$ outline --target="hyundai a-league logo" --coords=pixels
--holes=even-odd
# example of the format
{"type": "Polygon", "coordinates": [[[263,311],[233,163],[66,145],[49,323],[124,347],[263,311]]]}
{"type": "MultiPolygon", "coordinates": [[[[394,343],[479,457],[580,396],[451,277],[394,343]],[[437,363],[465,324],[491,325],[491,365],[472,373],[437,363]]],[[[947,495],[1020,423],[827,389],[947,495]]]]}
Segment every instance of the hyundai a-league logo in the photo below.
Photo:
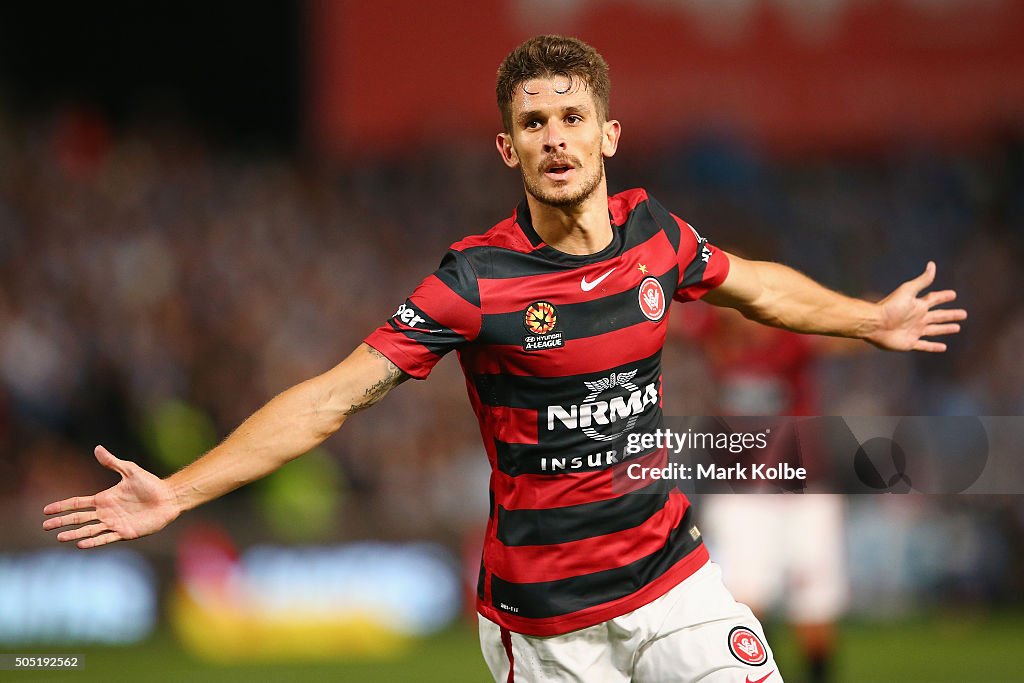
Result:
{"type": "Polygon", "coordinates": [[[554,305],[545,301],[538,301],[529,305],[524,313],[523,323],[527,333],[523,339],[523,348],[527,351],[561,348],[565,344],[562,332],[557,329],[558,323],[558,313],[554,305]]]}
{"type": "Polygon", "coordinates": [[[557,322],[557,313],[555,307],[550,303],[543,301],[539,301],[530,305],[525,312],[524,321],[525,326],[529,332],[535,335],[545,335],[551,332],[554,328],[557,322]]]}

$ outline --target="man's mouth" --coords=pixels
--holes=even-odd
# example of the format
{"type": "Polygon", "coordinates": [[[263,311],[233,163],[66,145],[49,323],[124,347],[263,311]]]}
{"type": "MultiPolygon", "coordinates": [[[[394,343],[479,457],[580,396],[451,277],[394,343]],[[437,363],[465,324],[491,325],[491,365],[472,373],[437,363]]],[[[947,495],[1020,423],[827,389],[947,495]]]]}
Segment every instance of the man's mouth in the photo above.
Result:
{"type": "Polygon", "coordinates": [[[554,180],[565,180],[575,168],[569,161],[554,161],[545,165],[544,170],[544,174],[548,177],[554,180]]]}

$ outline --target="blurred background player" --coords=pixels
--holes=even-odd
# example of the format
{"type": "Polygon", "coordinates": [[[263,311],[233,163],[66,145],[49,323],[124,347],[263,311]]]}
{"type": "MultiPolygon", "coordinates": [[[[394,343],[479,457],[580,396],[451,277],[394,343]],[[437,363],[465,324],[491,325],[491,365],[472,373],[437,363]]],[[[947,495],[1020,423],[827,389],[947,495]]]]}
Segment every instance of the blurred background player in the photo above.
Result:
{"type": "MultiPolygon", "coordinates": [[[[701,497],[701,521],[709,539],[708,543],[730,589],[763,619],[780,611],[793,628],[810,683],[825,683],[832,680],[832,662],[837,644],[836,624],[849,598],[845,565],[844,501],[842,496],[819,493],[783,494],[739,491],[726,494],[711,494],[701,497]]],[[[732,310],[700,305],[686,309],[674,328],[677,334],[696,343],[703,351],[712,388],[713,414],[727,416],[819,416],[815,370],[822,355],[859,353],[862,346],[843,339],[802,335],[755,324],[732,310]]],[[[802,448],[800,454],[803,465],[816,466],[814,448],[802,448]]]]}

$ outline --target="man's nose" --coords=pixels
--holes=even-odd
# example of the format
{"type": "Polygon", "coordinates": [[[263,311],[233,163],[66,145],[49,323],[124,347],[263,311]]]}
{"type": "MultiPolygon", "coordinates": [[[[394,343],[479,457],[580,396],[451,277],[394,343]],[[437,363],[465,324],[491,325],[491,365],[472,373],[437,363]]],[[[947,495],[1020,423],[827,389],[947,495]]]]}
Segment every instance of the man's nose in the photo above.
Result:
{"type": "Polygon", "coordinates": [[[563,130],[558,123],[551,123],[546,128],[546,133],[544,143],[546,151],[552,151],[556,149],[565,149],[566,143],[563,130]]]}

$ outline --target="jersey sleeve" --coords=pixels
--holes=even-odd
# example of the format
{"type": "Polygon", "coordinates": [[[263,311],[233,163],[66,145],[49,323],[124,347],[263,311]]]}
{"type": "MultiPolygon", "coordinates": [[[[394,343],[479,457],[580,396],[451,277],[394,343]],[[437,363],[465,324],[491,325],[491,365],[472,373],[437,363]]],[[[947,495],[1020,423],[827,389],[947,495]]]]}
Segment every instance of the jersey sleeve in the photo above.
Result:
{"type": "Polygon", "coordinates": [[[465,255],[456,250],[449,250],[436,271],[425,279],[385,323],[367,337],[363,341],[384,355],[403,371],[416,379],[425,379],[435,365],[445,354],[474,340],[479,333],[482,320],[477,279],[475,272],[465,255]]]}
{"type": "Polygon", "coordinates": [[[675,300],[684,302],[700,299],[708,292],[724,282],[729,272],[729,261],[724,252],[710,244],[707,239],[703,237],[688,223],[673,215],[672,217],[679,229],[677,256],[680,277],[674,296],[675,300]]]}

